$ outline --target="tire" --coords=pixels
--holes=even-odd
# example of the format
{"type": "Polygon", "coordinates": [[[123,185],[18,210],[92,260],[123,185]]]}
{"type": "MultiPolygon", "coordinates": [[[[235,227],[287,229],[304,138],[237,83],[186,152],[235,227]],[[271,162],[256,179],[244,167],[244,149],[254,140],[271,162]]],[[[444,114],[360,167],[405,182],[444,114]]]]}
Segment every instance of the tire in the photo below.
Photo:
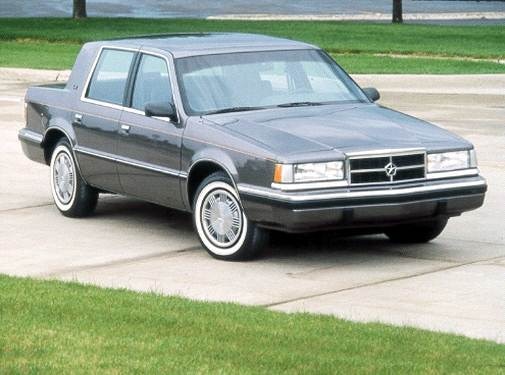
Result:
{"type": "Polygon", "coordinates": [[[395,226],[385,231],[386,236],[388,236],[391,241],[397,243],[425,243],[430,241],[440,235],[446,226],[448,219],[441,219],[439,220],[429,221],[395,226]]]}
{"type": "Polygon", "coordinates": [[[90,215],[94,210],[97,204],[98,196],[98,192],[93,188],[85,183],[80,174],[75,161],[69,141],[63,137],[56,145],[52,153],[50,163],[51,175],[50,179],[51,183],[51,189],[54,201],[58,209],[64,216],[71,217],[84,217],[90,215]]]}
{"type": "Polygon", "coordinates": [[[234,188],[230,179],[224,172],[216,172],[205,178],[196,191],[193,202],[193,223],[202,245],[211,256],[218,259],[230,261],[247,260],[256,257],[268,242],[268,231],[258,227],[247,219],[240,202],[238,194],[234,188]]]}

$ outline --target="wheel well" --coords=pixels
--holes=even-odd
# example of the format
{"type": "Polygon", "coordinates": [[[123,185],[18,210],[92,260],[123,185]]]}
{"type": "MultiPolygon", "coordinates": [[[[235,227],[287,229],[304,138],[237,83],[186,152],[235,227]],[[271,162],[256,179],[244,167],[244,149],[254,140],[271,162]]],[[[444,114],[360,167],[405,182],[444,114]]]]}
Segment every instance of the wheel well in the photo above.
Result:
{"type": "Polygon", "coordinates": [[[60,139],[66,137],[66,135],[61,131],[56,129],[52,129],[48,131],[48,132],[45,136],[43,143],[44,153],[44,157],[47,165],[48,164],[49,166],[52,154],[52,153],[56,145],[60,139]]]}
{"type": "Polygon", "coordinates": [[[221,171],[228,175],[231,180],[231,177],[227,171],[223,167],[216,163],[211,161],[203,161],[198,163],[190,169],[190,173],[188,177],[187,185],[188,199],[191,207],[193,206],[194,196],[199,186],[204,179],[210,175],[216,172],[221,171]]]}

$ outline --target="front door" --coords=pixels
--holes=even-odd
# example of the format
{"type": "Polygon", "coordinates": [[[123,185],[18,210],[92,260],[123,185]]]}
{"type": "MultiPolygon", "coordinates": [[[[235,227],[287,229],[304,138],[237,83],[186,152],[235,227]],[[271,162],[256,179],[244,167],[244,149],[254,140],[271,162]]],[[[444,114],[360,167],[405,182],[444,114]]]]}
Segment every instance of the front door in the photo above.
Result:
{"type": "Polygon", "coordinates": [[[183,129],[176,121],[165,118],[149,117],[145,115],[145,106],[149,103],[174,103],[167,61],[164,57],[145,53],[140,56],[137,70],[129,100],[129,108],[125,109],[121,115],[117,151],[119,179],[125,193],[143,199],[175,208],[184,208],[180,191],[180,178],[185,178],[180,173],[180,157],[183,129]]]}

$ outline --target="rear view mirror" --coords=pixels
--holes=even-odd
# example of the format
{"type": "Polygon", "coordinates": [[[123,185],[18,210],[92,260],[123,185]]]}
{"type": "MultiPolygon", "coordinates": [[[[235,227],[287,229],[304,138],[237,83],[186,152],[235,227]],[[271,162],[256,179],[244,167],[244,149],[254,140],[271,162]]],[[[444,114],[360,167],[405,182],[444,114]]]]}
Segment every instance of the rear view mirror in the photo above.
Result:
{"type": "Polygon", "coordinates": [[[146,104],[145,109],[145,115],[149,117],[161,117],[168,118],[173,121],[177,121],[177,116],[175,108],[173,104],[169,102],[152,102],[146,104]]]}
{"type": "Polygon", "coordinates": [[[380,99],[380,95],[379,91],[376,88],[370,87],[366,88],[363,88],[363,91],[369,99],[373,102],[375,102],[380,99]]]}

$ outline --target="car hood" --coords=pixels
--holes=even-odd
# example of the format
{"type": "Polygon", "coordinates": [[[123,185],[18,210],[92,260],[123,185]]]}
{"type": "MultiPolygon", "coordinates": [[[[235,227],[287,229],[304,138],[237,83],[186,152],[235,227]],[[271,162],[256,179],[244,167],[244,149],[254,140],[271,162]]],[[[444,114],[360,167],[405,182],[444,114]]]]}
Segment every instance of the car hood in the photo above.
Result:
{"type": "Polygon", "coordinates": [[[280,155],[321,151],[336,150],[344,152],[397,148],[411,148],[444,149],[472,147],[469,143],[458,136],[425,121],[373,104],[348,104],[343,105],[270,109],[212,116],[212,121],[224,126],[233,132],[261,143],[280,155]]]}

